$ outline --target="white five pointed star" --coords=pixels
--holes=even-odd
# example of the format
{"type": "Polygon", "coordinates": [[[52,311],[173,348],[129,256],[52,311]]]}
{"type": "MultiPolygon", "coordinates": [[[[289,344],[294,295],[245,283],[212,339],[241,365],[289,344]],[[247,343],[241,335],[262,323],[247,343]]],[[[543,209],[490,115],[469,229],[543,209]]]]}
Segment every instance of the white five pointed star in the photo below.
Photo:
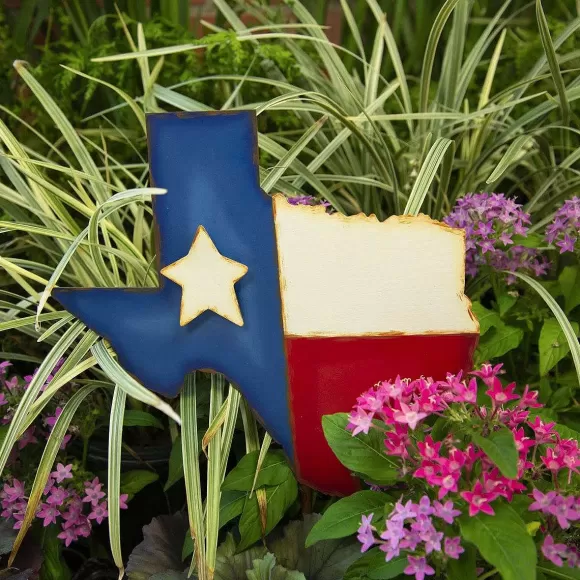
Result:
{"type": "Polygon", "coordinates": [[[203,226],[199,226],[190,249],[187,255],[162,269],[161,274],[182,287],[182,296],[180,314],[180,325],[184,326],[190,322],[206,310],[210,310],[239,326],[244,324],[234,287],[235,283],[247,273],[248,268],[244,265],[221,255],[203,226]]]}

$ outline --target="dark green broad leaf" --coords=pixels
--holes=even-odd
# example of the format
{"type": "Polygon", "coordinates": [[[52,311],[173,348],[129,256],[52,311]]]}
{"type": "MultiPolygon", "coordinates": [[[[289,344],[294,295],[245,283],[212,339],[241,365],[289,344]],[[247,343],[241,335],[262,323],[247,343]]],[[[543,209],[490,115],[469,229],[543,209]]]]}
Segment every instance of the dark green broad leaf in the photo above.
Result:
{"type": "Polygon", "coordinates": [[[567,266],[561,272],[558,279],[562,294],[565,300],[565,307],[566,313],[568,313],[580,304],[580,268],[577,266],[567,266]]]}
{"type": "Polygon", "coordinates": [[[473,301],[471,309],[478,319],[480,327],[480,336],[484,336],[490,328],[504,325],[497,312],[486,308],[478,301],[473,301]]]}
{"type": "Polygon", "coordinates": [[[134,495],[143,489],[143,488],[159,479],[159,475],[154,472],[146,470],[133,470],[121,474],[120,483],[120,487],[121,493],[126,493],[130,495],[134,495]]]}
{"type": "Polygon", "coordinates": [[[343,465],[354,472],[362,474],[375,483],[383,485],[393,484],[399,478],[397,462],[388,457],[385,452],[383,432],[376,429],[371,429],[368,435],[360,434],[354,437],[351,432],[347,431],[348,416],[345,412],[332,415],[327,415],[322,418],[322,424],[325,437],[333,451],[343,465]]]}
{"type": "Polygon", "coordinates": [[[44,580],[69,580],[71,577],[71,573],[62,555],[62,550],[64,546],[62,542],[57,536],[60,532],[59,526],[49,526],[43,530],[42,554],[43,556],[42,566],[40,572],[40,577],[44,580]]]}
{"type": "Polygon", "coordinates": [[[558,567],[551,563],[543,560],[537,567],[538,572],[543,573],[547,577],[562,580],[580,580],[580,569],[576,568],[569,568],[566,566],[562,567],[558,567]]]}
{"type": "Polygon", "coordinates": [[[321,540],[345,537],[354,534],[360,525],[362,516],[378,511],[382,515],[385,506],[390,500],[389,496],[380,492],[368,491],[360,491],[350,496],[340,499],[326,510],[319,521],[313,527],[305,544],[309,546],[321,540]]]}
{"type": "Polygon", "coordinates": [[[493,431],[486,438],[478,433],[472,433],[472,440],[477,445],[485,452],[488,457],[498,468],[503,475],[510,479],[516,479],[518,474],[517,463],[518,465],[518,455],[513,434],[507,427],[502,426],[498,431],[493,431]]]}
{"type": "Polygon", "coordinates": [[[276,564],[276,558],[273,554],[269,553],[262,558],[254,560],[252,569],[247,571],[246,573],[248,580],[306,580],[305,576],[301,573],[296,571],[290,571],[283,567],[276,564]]]}
{"type": "Polygon", "coordinates": [[[464,539],[475,545],[484,559],[498,570],[504,580],[535,580],[537,557],[536,547],[532,538],[528,532],[524,522],[514,509],[505,504],[494,505],[495,515],[491,516],[480,513],[473,517],[463,516],[460,520],[461,533],[464,539]]]}
{"type": "Polygon", "coordinates": [[[219,526],[220,528],[230,521],[238,516],[242,513],[248,492],[238,491],[223,491],[220,502],[219,519],[219,526]]]}
{"type": "MultiPolygon", "coordinates": [[[[544,376],[561,360],[570,352],[570,347],[560,323],[554,318],[546,320],[543,325],[540,333],[539,342],[539,362],[540,374],[544,376]]],[[[571,322],[572,327],[577,336],[579,328],[577,322],[571,322]]]]}
{"type": "Polygon", "coordinates": [[[388,562],[385,561],[385,554],[377,548],[375,548],[365,554],[351,565],[346,572],[343,580],[388,580],[401,575],[408,564],[406,557],[402,557],[396,558],[388,562]]]}
{"type": "MultiPolygon", "coordinates": [[[[236,466],[227,476],[222,485],[222,490],[239,491],[251,491],[255,479],[259,454],[259,451],[254,451],[244,456],[236,466]]],[[[291,475],[291,471],[287,461],[282,451],[269,451],[266,455],[262,463],[256,482],[255,487],[270,486],[282,484],[291,475]]]]}
{"type": "Polygon", "coordinates": [[[160,429],[163,429],[163,424],[159,420],[159,419],[150,413],[138,410],[126,410],[124,414],[123,423],[124,427],[134,427],[138,426],[143,427],[152,427],[160,429]]]}
{"type": "MultiPolygon", "coordinates": [[[[298,490],[296,479],[291,473],[285,481],[277,485],[264,488],[266,492],[267,514],[265,534],[269,533],[283,517],[285,513],[297,498],[298,490]]],[[[239,523],[239,528],[241,540],[237,550],[241,551],[249,547],[262,537],[260,511],[256,493],[251,496],[246,498],[239,523]]]]}
{"type": "Polygon", "coordinates": [[[180,512],[173,515],[162,515],[155,518],[147,525],[143,527],[143,541],[135,547],[129,557],[126,572],[129,580],[148,580],[156,575],[162,578],[164,573],[167,578],[186,578],[183,572],[186,567],[182,561],[181,552],[184,537],[188,534],[188,528],[187,517],[180,512]]]}
{"type": "Polygon", "coordinates": [[[304,516],[303,521],[292,521],[284,528],[282,536],[275,538],[273,533],[267,544],[276,557],[279,564],[289,570],[296,570],[302,573],[309,580],[342,580],[348,568],[360,555],[360,544],[353,538],[326,540],[317,543],[309,548],[305,547],[306,539],[314,525],[320,520],[320,515],[316,514],[304,516]]]}
{"type": "Polygon", "coordinates": [[[517,293],[510,293],[506,292],[501,294],[497,297],[497,305],[499,309],[500,316],[504,316],[515,304],[517,301],[517,293]]]}
{"type": "Polygon", "coordinates": [[[240,553],[239,553],[232,535],[228,534],[225,541],[218,547],[216,558],[216,564],[214,580],[247,580],[246,572],[252,569],[254,561],[258,560],[266,556],[267,552],[263,546],[256,546],[240,553]]]}
{"type": "Polygon", "coordinates": [[[476,580],[477,576],[477,569],[476,565],[477,559],[477,551],[473,545],[464,542],[464,551],[458,560],[452,559],[448,560],[446,572],[448,580],[476,580]]]}
{"type": "Polygon", "coordinates": [[[169,460],[168,478],[163,490],[166,491],[173,485],[184,477],[182,449],[181,437],[179,435],[173,442],[169,460]]]}
{"type": "Polygon", "coordinates": [[[497,326],[492,329],[483,337],[478,346],[476,353],[476,357],[478,361],[483,362],[497,358],[518,347],[522,340],[524,335],[523,330],[520,328],[509,326],[502,323],[502,326],[497,326]]]}

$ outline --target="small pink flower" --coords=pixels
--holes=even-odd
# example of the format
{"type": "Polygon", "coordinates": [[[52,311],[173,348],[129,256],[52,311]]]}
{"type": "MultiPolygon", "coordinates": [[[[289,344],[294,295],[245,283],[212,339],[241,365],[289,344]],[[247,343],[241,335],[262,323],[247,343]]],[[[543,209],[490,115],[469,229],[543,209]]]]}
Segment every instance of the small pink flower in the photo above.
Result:
{"type": "Polygon", "coordinates": [[[427,414],[419,411],[417,402],[409,406],[401,401],[400,406],[400,410],[396,410],[393,415],[394,420],[400,423],[407,424],[413,431],[416,427],[418,422],[427,417],[427,414]]]}
{"type": "Polygon", "coordinates": [[[35,427],[29,427],[23,434],[18,441],[18,447],[20,451],[29,444],[37,443],[38,441],[34,435],[35,427]]]}
{"type": "Polygon", "coordinates": [[[494,405],[500,406],[512,400],[516,400],[520,397],[513,392],[516,386],[516,383],[511,383],[504,388],[502,385],[500,380],[494,377],[492,389],[491,388],[485,392],[492,400],[494,405]]]}
{"type": "Polygon", "coordinates": [[[129,494],[121,494],[119,498],[119,508],[122,509],[128,509],[127,501],[129,496],[127,495],[129,494]]]}
{"type": "Polygon", "coordinates": [[[367,516],[362,516],[361,524],[357,531],[358,535],[357,536],[358,541],[362,544],[361,548],[361,552],[365,552],[375,544],[376,540],[373,533],[375,529],[372,525],[372,521],[374,514],[371,513],[367,516]]]}
{"type": "Polygon", "coordinates": [[[562,556],[565,556],[567,553],[567,547],[563,544],[555,544],[552,535],[547,535],[541,548],[543,555],[550,561],[557,566],[561,567],[563,564],[562,556]]]}
{"type": "Polygon", "coordinates": [[[70,544],[78,539],[78,535],[73,527],[65,529],[60,533],[59,533],[57,537],[65,542],[66,547],[70,546],[70,544]]]}
{"type": "Polygon", "coordinates": [[[460,555],[466,550],[460,545],[461,537],[453,537],[455,538],[446,537],[444,541],[444,548],[445,554],[449,557],[453,559],[459,559],[460,555]]]}
{"type": "Polygon", "coordinates": [[[4,393],[0,393],[0,406],[4,406],[4,405],[8,404],[8,402],[4,393]]]}
{"type": "Polygon", "coordinates": [[[548,448],[546,451],[546,455],[541,457],[542,461],[550,471],[556,473],[561,470],[564,466],[564,457],[556,454],[552,448],[548,448]]]}
{"type": "Polygon", "coordinates": [[[65,466],[61,463],[58,463],[55,471],[51,473],[51,476],[55,478],[56,482],[59,483],[67,479],[72,479],[73,477],[72,472],[71,474],[72,468],[72,463],[65,466]]]}
{"type": "Polygon", "coordinates": [[[107,518],[108,514],[107,507],[107,502],[105,501],[95,506],[93,504],[93,508],[91,512],[88,517],[90,519],[95,519],[99,525],[102,523],[103,519],[107,518]]]}
{"type": "Polygon", "coordinates": [[[416,580],[424,580],[426,575],[434,575],[435,571],[432,567],[428,565],[424,557],[414,557],[409,555],[407,558],[409,565],[405,568],[404,573],[407,575],[415,575],[416,580]]]}
{"type": "Polygon", "coordinates": [[[457,509],[454,509],[454,505],[453,501],[449,500],[443,504],[438,501],[433,502],[434,510],[434,515],[444,521],[448,524],[453,524],[455,517],[461,515],[461,511],[457,509]]]}
{"type": "Polygon", "coordinates": [[[415,506],[410,499],[406,504],[403,504],[400,499],[395,505],[393,511],[390,516],[390,519],[395,522],[413,518],[417,516],[417,512],[415,506]]]}
{"type": "Polygon", "coordinates": [[[46,527],[50,525],[56,523],[56,519],[60,514],[59,510],[55,507],[51,505],[45,504],[41,504],[40,509],[37,514],[37,517],[43,519],[43,526],[46,527]]]}
{"type": "Polygon", "coordinates": [[[488,363],[482,365],[481,369],[478,371],[473,371],[469,373],[480,378],[481,378],[488,387],[492,387],[495,379],[498,375],[503,374],[504,371],[502,371],[503,363],[493,366],[488,363]]]}
{"type": "Polygon", "coordinates": [[[13,479],[11,487],[7,482],[3,487],[3,493],[7,499],[11,502],[15,502],[20,500],[24,498],[25,491],[24,488],[24,483],[17,479],[13,479]]]}
{"type": "Polygon", "coordinates": [[[46,500],[48,504],[58,506],[62,505],[69,496],[69,492],[65,488],[61,487],[53,487],[47,500],[46,500]]]}
{"type": "Polygon", "coordinates": [[[85,489],[86,497],[83,498],[82,502],[90,502],[94,507],[98,504],[101,499],[105,497],[105,493],[101,491],[102,485],[99,481],[98,476],[91,482],[85,482],[85,489]]]}
{"type": "Polygon", "coordinates": [[[368,434],[369,429],[372,425],[373,415],[374,414],[365,412],[365,410],[359,407],[349,415],[349,424],[347,425],[347,429],[352,430],[352,435],[355,436],[360,433],[368,434]]]}
{"type": "Polygon", "coordinates": [[[468,502],[469,506],[469,515],[472,517],[481,512],[490,515],[496,515],[490,504],[493,498],[493,493],[485,492],[481,483],[482,482],[477,481],[472,491],[461,492],[460,496],[468,502]]]}
{"type": "Polygon", "coordinates": [[[550,491],[545,494],[536,488],[533,488],[532,495],[535,501],[528,507],[529,511],[541,511],[544,513],[549,513],[549,510],[558,494],[554,491],[550,491]]]}
{"type": "Polygon", "coordinates": [[[419,441],[417,442],[417,446],[421,455],[424,459],[434,459],[439,457],[439,453],[442,443],[440,442],[435,443],[430,435],[428,435],[423,442],[419,441]]]}
{"type": "Polygon", "coordinates": [[[555,422],[548,423],[544,423],[539,416],[536,416],[533,422],[528,422],[528,424],[533,430],[535,435],[536,443],[539,445],[552,442],[554,441],[554,432],[555,422]]]}
{"type": "Polygon", "coordinates": [[[60,416],[62,412],[62,408],[61,407],[57,407],[55,411],[55,412],[54,416],[50,416],[44,419],[45,424],[50,427],[53,428],[57,420],[60,416]]]}

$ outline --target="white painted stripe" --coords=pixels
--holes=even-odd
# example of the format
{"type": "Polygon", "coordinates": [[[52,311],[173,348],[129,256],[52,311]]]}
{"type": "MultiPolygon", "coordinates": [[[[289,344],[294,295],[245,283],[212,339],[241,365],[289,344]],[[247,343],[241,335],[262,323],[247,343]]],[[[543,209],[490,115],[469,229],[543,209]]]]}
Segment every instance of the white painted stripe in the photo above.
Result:
{"type": "Polygon", "coordinates": [[[464,232],[434,221],[427,217],[392,217],[383,222],[363,215],[348,217],[337,214],[328,215],[321,206],[293,206],[280,194],[274,197],[275,224],[280,268],[280,280],[285,334],[301,336],[355,336],[394,333],[414,334],[437,333],[478,333],[478,324],[470,310],[470,302],[464,294],[464,232]]]}

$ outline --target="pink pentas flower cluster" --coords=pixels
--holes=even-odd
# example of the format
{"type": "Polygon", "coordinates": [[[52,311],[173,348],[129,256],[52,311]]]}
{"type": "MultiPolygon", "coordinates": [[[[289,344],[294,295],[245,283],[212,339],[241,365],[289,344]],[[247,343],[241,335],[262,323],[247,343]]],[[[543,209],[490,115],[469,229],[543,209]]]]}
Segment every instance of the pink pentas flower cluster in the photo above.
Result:
{"type": "MultiPolygon", "coordinates": [[[[58,536],[67,546],[82,537],[89,537],[94,523],[100,524],[108,517],[106,493],[102,490],[103,485],[97,477],[81,485],[82,492],[79,491],[79,486],[74,483],[73,464],[64,465],[58,462],[56,469],[51,473],[43,494],[42,500],[36,512],[36,518],[42,521],[42,526],[59,525],[61,530],[58,536]]],[[[28,500],[25,489],[25,484],[14,477],[9,483],[5,483],[0,494],[0,502],[3,510],[0,515],[14,521],[14,529],[20,529],[26,512],[28,500]]],[[[120,505],[122,509],[126,509],[127,494],[122,494],[120,498],[120,505]]]]}
{"type": "MultiPolygon", "coordinates": [[[[503,194],[493,193],[469,193],[458,200],[452,212],[443,220],[447,225],[466,230],[466,271],[469,276],[476,276],[482,267],[489,266],[498,271],[522,272],[540,276],[546,274],[550,264],[537,250],[518,245],[513,239],[513,235],[527,236],[531,216],[523,210],[521,205],[503,194]]],[[[513,283],[516,277],[508,276],[508,283],[513,283]]]]}
{"type": "Polygon", "coordinates": [[[385,528],[383,532],[378,532],[376,527],[372,525],[374,514],[363,516],[358,532],[358,540],[362,543],[361,551],[364,552],[374,545],[378,545],[385,554],[385,560],[389,561],[400,555],[401,551],[406,552],[408,565],[404,573],[415,576],[417,580],[423,580],[425,575],[432,575],[436,572],[427,562],[427,556],[431,554],[444,561],[451,559],[458,559],[464,551],[459,536],[447,536],[439,529],[445,524],[452,524],[454,520],[461,512],[455,509],[452,502],[448,501],[443,504],[438,501],[432,502],[426,494],[416,503],[410,500],[405,503],[399,500],[385,521],[385,528]]]}
{"type": "MultiPolygon", "coordinates": [[[[502,365],[485,364],[464,380],[462,373],[455,375],[449,374],[443,382],[423,377],[415,380],[397,378],[393,381],[382,381],[359,397],[350,415],[347,427],[354,435],[378,428],[384,435],[385,454],[399,459],[399,478],[423,483],[426,494],[419,503],[398,504],[381,539],[387,541],[402,509],[408,518],[439,517],[449,524],[462,512],[472,517],[480,513],[494,516],[496,502],[511,502],[516,495],[528,497],[531,504],[528,510],[542,513],[544,524],[543,530],[560,533],[580,518],[580,498],[560,494],[561,486],[570,484],[573,473],[579,473],[580,451],[577,440],[561,438],[554,423],[545,422],[536,414],[542,406],[538,401],[538,393],[527,388],[518,393],[515,383],[504,385],[500,379],[502,365]],[[479,445],[475,434],[485,439],[502,430],[511,432],[518,462],[513,464],[514,476],[508,478],[479,445]],[[432,419],[441,418],[453,425],[446,436],[435,437],[432,419]],[[552,486],[556,491],[542,492],[543,486],[552,486]]],[[[379,541],[375,538],[372,542],[366,519],[358,533],[365,550],[379,541]]],[[[425,548],[423,555],[414,553],[410,554],[414,558],[429,558],[432,550],[425,548]]],[[[404,543],[390,546],[387,556],[405,547],[404,543]]],[[[564,557],[569,564],[577,562],[569,548],[564,557]]],[[[421,573],[428,574],[427,568],[421,568],[421,573]]]]}
{"type": "Polygon", "coordinates": [[[549,244],[553,244],[559,248],[560,253],[571,252],[575,252],[576,243],[580,235],[580,198],[576,196],[571,199],[565,201],[562,207],[557,210],[551,223],[546,229],[545,234],[546,240],[549,244]]]}

